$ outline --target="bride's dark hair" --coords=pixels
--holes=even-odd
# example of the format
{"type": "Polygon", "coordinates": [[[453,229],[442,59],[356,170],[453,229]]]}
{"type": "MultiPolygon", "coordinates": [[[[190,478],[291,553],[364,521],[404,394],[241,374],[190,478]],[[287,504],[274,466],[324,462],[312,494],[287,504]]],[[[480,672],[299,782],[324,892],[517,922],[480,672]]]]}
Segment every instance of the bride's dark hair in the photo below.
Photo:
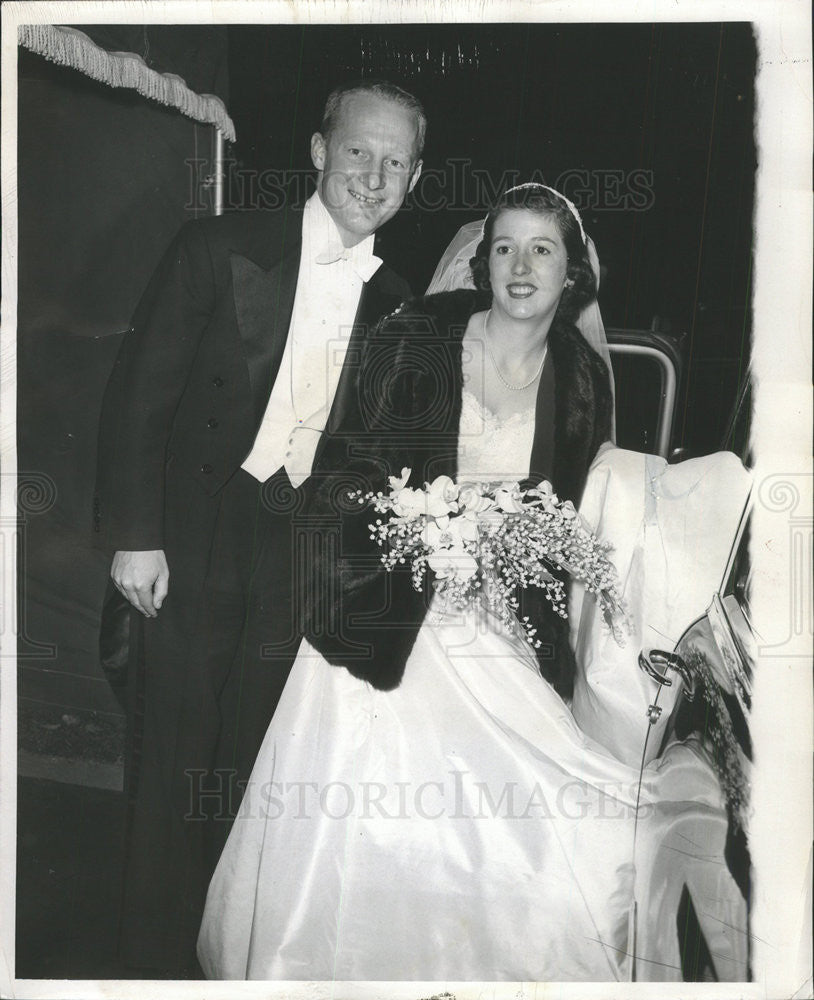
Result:
{"type": "Polygon", "coordinates": [[[486,217],[482,239],[470,264],[473,280],[476,288],[485,291],[491,291],[489,276],[489,255],[495,221],[502,212],[508,209],[523,209],[552,217],[563,240],[568,260],[566,276],[574,283],[563,290],[556,315],[573,322],[584,308],[597,296],[597,285],[579,223],[564,199],[556,193],[541,186],[529,186],[511,190],[502,196],[486,217]]]}

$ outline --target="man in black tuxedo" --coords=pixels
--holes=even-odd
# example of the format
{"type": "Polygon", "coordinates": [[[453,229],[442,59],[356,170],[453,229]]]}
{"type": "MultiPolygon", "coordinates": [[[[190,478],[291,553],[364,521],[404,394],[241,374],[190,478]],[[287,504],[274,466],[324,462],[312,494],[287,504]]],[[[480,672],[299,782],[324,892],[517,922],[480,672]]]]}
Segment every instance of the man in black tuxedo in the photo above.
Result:
{"type": "Polygon", "coordinates": [[[190,965],[209,876],[299,644],[296,608],[297,512],[307,485],[328,471],[331,428],[354,426],[354,381],[368,329],[409,295],[409,288],[374,253],[374,233],[397,212],[420,175],[426,117],[416,98],[388,83],[367,81],[339,88],[328,99],[321,128],[311,139],[311,157],[318,172],[317,190],[303,207],[230,215],[187,223],[169,248],[137,308],[109,383],[103,406],[95,519],[101,542],[112,554],[111,579],[136,610],[130,640],[140,663],[139,732],[132,735],[128,766],[128,837],[120,953],[126,963],[180,976],[190,965]]]}

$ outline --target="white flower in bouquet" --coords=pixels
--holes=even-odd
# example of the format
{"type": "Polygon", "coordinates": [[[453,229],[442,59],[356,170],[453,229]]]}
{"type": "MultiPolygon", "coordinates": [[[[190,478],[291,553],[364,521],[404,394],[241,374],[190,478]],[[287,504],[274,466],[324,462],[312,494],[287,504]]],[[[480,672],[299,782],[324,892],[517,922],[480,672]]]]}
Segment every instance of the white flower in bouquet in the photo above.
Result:
{"type": "Polygon", "coordinates": [[[478,563],[474,556],[458,545],[447,548],[441,549],[427,557],[427,563],[439,580],[449,580],[464,584],[469,583],[475,576],[478,570],[478,563]]]}
{"type": "Polygon", "coordinates": [[[393,504],[392,509],[396,516],[412,521],[426,514],[427,503],[425,494],[421,490],[405,487],[393,494],[393,504]]]}
{"type": "Polygon", "coordinates": [[[467,483],[459,486],[458,499],[459,506],[462,511],[473,514],[479,514],[495,507],[495,501],[484,493],[482,484],[472,483],[467,483]]]}
{"type": "Polygon", "coordinates": [[[447,515],[429,518],[421,534],[421,538],[425,545],[432,551],[454,547],[462,549],[466,542],[474,543],[478,541],[479,531],[476,515],[466,512],[452,519],[447,515]]]}
{"type": "Polygon", "coordinates": [[[523,501],[524,493],[521,491],[518,483],[504,483],[494,491],[495,504],[502,512],[517,514],[521,513],[523,509],[523,501]]]}
{"type": "Polygon", "coordinates": [[[397,516],[411,521],[421,516],[440,517],[457,511],[458,486],[447,476],[441,476],[423,489],[416,489],[405,486],[411,470],[403,469],[401,478],[389,477],[391,490],[390,499],[393,511],[397,516]]]}
{"type": "Polygon", "coordinates": [[[435,479],[432,483],[426,484],[424,489],[434,508],[431,512],[435,517],[440,511],[441,505],[445,505],[449,511],[458,511],[458,506],[459,486],[448,476],[442,475],[435,479]]]}

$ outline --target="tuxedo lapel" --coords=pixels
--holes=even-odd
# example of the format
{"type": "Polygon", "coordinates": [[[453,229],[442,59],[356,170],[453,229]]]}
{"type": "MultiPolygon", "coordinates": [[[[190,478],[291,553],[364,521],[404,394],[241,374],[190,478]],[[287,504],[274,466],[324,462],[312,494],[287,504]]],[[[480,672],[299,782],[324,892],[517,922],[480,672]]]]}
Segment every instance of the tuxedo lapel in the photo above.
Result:
{"type": "Polygon", "coordinates": [[[315,468],[324,450],[328,435],[336,433],[343,426],[350,430],[365,430],[358,426],[359,406],[357,399],[358,374],[369,335],[381,318],[399,305],[399,296],[383,291],[381,277],[382,267],[368,282],[364,284],[345,358],[325,431],[318,446],[314,461],[315,468]]]}
{"type": "Polygon", "coordinates": [[[271,249],[273,259],[266,267],[245,256],[234,252],[230,254],[235,312],[249,375],[252,397],[256,409],[261,416],[266,405],[280,365],[290,325],[298,275],[301,240],[301,225],[293,217],[289,222],[288,230],[271,249]]]}

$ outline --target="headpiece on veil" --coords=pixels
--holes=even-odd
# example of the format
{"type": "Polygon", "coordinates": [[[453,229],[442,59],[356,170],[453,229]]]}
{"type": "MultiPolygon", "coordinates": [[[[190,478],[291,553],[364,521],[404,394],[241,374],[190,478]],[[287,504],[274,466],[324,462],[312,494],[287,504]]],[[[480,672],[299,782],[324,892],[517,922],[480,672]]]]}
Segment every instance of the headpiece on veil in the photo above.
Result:
{"type": "MultiPolygon", "coordinates": [[[[573,202],[560,192],[546,185],[535,182],[526,182],[513,187],[504,192],[504,196],[518,191],[534,189],[548,191],[560,199],[568,208],[576,220],[581,236],[583,244],[587,246],[588,241],[579,212],[573,202]]],[[[482,226],[486,223],[484,218],[482,226]]]]}
{"type": "MultiPolygon", "coordinates": [[[[430,294],[457,289],[475,287],[470,264],[477,248],[484,236],[485,218],[462,225],[440,260],[426,293],[430,294]]],[[[605,331],[598,303],[595,298],[582,311],[576,321],[576,325],[584,338],[605,362],[608,370],[612,398],[614,394],[614,381],[605,331]]],[[[549,191],[562,200],[572,213],[577,223],[599,289],[600,271],[597,251],[592,239],[586,235],[578,209],[570,200],[553,188],[534,182],[527,182],[506,190],[504,196],[519,190],[536,189],[549,191]]]]}

